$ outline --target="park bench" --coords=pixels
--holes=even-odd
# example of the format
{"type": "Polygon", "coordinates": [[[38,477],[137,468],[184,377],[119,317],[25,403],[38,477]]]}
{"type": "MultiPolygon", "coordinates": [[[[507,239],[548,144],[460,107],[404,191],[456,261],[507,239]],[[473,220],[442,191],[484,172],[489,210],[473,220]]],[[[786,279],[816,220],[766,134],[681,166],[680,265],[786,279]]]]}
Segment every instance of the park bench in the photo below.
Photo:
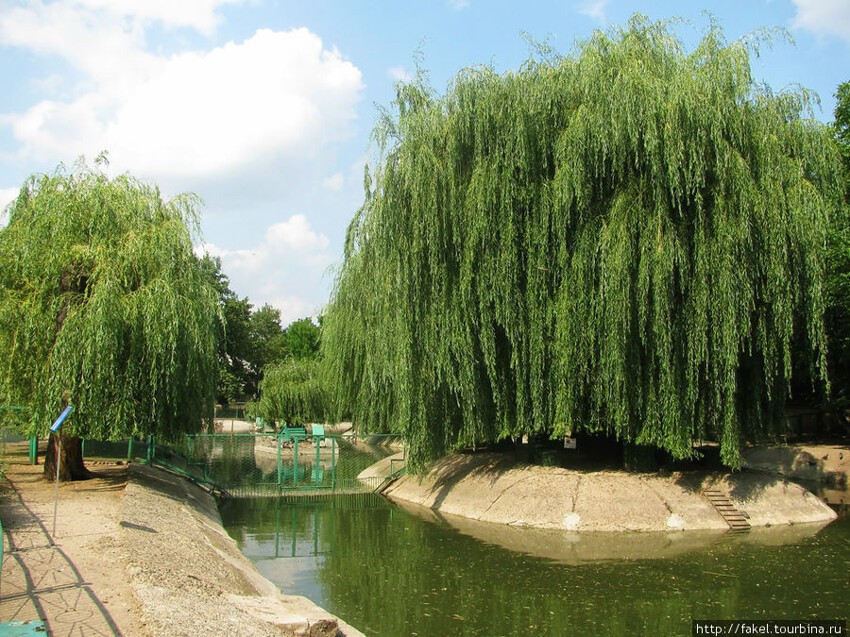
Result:
{"type": "Polygon", "coordinates": [[[285,427],[282,430],[280,434],[281,437],[284,442],[293,442],[296,440],[305,440],[307,437],[306,429],[303,427],[285,427]]]}

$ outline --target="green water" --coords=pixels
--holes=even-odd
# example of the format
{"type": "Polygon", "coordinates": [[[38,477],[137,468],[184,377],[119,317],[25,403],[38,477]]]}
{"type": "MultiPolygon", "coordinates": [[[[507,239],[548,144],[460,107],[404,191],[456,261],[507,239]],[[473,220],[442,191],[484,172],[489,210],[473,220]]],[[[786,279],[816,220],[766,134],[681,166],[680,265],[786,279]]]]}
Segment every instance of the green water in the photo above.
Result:
{"type": "Polygon", "coordinates": [[[424,519],[374,495],[298,503],[276,500],[230,500],[220,506],[225,526],[260,571],[287,593],[303,594],[368,635],[398,636],[485,635],[691,635],[691,619],[845,619],[850,608],[850,519],[844,517],[818,531],[812,528],[736,536],[714,533],[684,545],[681,539],[690,534],[643,534],[630,549],[611,536],[598,541],[576,540],[574,536],[515,532],[502,537],[493,525],[456,528],[457,520],[424,519]],[[524,548],[539,555],[509,550],[503,547],[524,548]],[[652,560],[641,555],[667,555],[652,560]]]}

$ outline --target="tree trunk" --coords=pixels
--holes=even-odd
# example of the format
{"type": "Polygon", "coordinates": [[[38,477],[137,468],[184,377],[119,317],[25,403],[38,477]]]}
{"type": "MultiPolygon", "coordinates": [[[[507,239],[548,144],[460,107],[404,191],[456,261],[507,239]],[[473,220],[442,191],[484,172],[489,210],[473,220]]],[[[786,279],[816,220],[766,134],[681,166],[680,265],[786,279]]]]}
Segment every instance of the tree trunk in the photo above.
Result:
{"type": "Polygon", "coordinates": [[[59,434],[50,434],[46,453],[44,459],[44,478],[51,481],[56,479],[56,450],[57,436],[61,438],[61,457],[59,481],[85,480],[93,476],[84,465],[82,449],[82,439],[78,437],[65,435],[60,432],[59,434]]]}

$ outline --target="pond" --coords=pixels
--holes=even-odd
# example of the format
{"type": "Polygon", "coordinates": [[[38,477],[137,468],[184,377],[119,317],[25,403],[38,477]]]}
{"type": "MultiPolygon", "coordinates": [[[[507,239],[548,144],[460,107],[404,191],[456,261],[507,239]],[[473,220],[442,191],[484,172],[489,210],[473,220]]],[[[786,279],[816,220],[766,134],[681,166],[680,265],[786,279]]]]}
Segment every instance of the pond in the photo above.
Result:
{"type": "Polygon", "coordinates": [[[285,592],[304,595],[368,635],[390,636],[490,635],[690,635],[692,619],[845,619],[850,605],[850,520],[846,516],[827,526],[772,530],[741,535],[715,534],[678,546],[676,542],[691,534],[644,534],[629,552],[607,537],[578,549],[540,551],[553,536],[526,530],[509,530],[504,540],[495,525],[477,527],[396,505],[372,495],[311,500],[236,499],[223,502],[220,508],[226,529],[263,574],[285,592]],[[641,541],[645,547],[660,546],[665,550],[641,550],[641,541]],[[640,555],[666,555],[652,559],[640,555]]]}

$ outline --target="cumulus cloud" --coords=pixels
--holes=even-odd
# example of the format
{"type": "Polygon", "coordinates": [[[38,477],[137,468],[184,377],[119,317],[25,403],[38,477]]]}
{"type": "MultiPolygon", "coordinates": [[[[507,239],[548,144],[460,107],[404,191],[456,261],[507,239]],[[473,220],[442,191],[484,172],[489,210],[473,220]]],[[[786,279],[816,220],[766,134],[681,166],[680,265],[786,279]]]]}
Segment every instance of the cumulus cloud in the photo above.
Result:
{"type": "Polygon", "coordinates": [[[346,128],[356,114],[355,109],[362,83],[361,72],[337,52],[324,50],[320,39],[305,28],[285,33],[261,30],[243,44],[231,43],[207,53],[188,53],[171,58],[160,72],[138,86],[107,127],[106,147],[114,149],[117,156],[133,157],[141,170],[167,170],[173,174],[218,174],[278,152],[302,152],[315,145],[346,136],[346,128]]]}
{"type": "Polygon", "coordinates": [[[322,183],[324,187],[330,190],[335,191],[340,191],[344,185],[344,178],[343,174],[338,172],[330,176],[325,178],[322,183]]]}
{"type": "Polygon", "coordinates": [[[586,16],[597,20],[601,22],[606,22],[606,9],[609,0],[586,0],[579,3],[577,9],[579,13],[586,16]]]}
{"type": "Polygon", "coordinates": [[[809,31],[817,35],[826,36],[836,36],[850,42],[850,3],[846,0],[793,0],[797,10],[792,24],[794,28],[809,31]]]}
{"type": "Polygon", "coordinates": [[[159,179],[193,177],[213,178],[233,170],[245,172],[276,157],[298,157],[348,136],[363,86],[361,71],[334,49],[326,49],[319,37],[305,28],[284,32],[260,30],[242,43],[230,42],[208,51],[187,51],[163,57],[144,50],[144,28],[114,17],[136,8],[135,20],[158,20],[166,24],[205,30],[213,29],[222,0],[195,0],[180,2],[131,3],[127,0],[77,0],[44,5],[39,3],[15,7],[0,16],[0,41],[63,57],[83,76],[72,98],[42,100],[22,112],[0,114],[0,123],[9,126],[23,158],[50,159],[93,155],[108,148],[113,167],[159,179]]]}
{"type": "Polygon", "coordinates": [[[78,0],[78,5],[91,9],[103,10],[114,14],[146,21],[157,21],[168,27],[189,27],[207,35],[213,32],[222,19],[217,10],[221,6],[229,4],[240,4],[242,0],[146,0],[142,2],[135,0],[78,0]]]}
{"type": "Polygon", "coordinates": [[[6,212],[7,208],[16,198],[20,192],[20,188],[0,188],[0,229],[6,226],[8,222],[8,216],[6,212]]]}
{"type": "Polygon", "coordinates": [[[315,231],[304,214],[296,214],[267,228],[261,242],[255,246],[243,249],[229,249],[212,244],[205,244],[195,249],[198,254],[206,253],[220,258],[224,271],[230,279],[232,288],[252,299],[262,299],[278,308],[288,321],[315,314],[324,302],[321,296],[323,291],[314,286],[332,261],[328,251],[330,240],[323,234],[315,231]]]}
{"type": "Polygon", "coordinates": [[[412,79],[412,75],[407,69],[402,66],[396,66],[390,67],[387,71],[388,76],[395,81],[402,82],[408,82],[412,79]]]}

